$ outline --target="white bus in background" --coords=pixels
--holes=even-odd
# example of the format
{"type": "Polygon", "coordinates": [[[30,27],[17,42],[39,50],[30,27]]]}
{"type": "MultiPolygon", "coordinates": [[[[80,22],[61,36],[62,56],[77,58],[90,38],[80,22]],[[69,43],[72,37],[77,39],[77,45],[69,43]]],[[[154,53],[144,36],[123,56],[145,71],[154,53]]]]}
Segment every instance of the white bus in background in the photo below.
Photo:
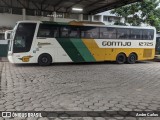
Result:
{"type": "MultiPolygon", "coordinates": [[[[8,58],[11,63],[38,63],[41,65],[50,65],[51,63],[62,62],[90,62],[111,61],[115,61],[120,64],[124,63],[128,63],[132,64],[139,60],[147,60],[154,59],[155,54],[156,36],[156,29],[153,27],[119,26],[110,26],[94,24],[86,24],[78,22],[63,23],[40,21],[18,21],[12,32],[10,31],[11,35],[9,49],[8,54],[8,58]]],[[[6,36],[8,36],[7,33],[6,31],[6,36]]]]}

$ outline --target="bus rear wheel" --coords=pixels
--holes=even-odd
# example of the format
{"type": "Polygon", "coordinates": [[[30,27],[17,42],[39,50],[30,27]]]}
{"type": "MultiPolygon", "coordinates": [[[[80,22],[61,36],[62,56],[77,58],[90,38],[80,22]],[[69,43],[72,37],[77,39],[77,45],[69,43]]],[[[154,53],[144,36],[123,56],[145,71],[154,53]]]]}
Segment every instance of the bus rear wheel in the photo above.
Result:
{"type": "Polygon", "coordinates": [[[137,55],[133,53],[131,53],[127,59],[127,63],[132,64],[134,64],[135,63],[137,59],[137,55]]]}
{"type": "Polygon", "coordinates": [[[38,59],[38,64],[42,66],[47,66],[51,64],[52,62],[52,57],[48,54],[41,54],[38,59]]]}
{"type": "Polygon", "coordinates": [[[121,53],[117,55],[116,59],[116,63],[121,64],[122,64],[126,62],[126,55],[122,53],[121,53]]]}

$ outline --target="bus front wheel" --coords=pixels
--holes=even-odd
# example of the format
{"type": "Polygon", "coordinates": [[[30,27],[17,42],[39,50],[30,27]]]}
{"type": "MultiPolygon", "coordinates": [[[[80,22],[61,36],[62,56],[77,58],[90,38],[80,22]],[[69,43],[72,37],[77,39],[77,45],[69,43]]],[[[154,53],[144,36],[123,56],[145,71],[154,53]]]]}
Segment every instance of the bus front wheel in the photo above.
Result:
{"type": "Polygon", "coordinates": [[[127,61],[127,63],[132,64],[134,64],[135,63],[137,59],[137,55],[133,53],[132,53],[128,56],[127,61]]]}
{"type": "Polygon", "coordinates": [[[116,62],[119,64],[122,64],[126,62],[126,55],[122,53],[121,53],[119,54],[118,54],[116,58],[116,62]]]}
{"type": "Polygon", "coordinates": [[[48,54],[44,53],[46,54],[41,54],[38,59],[38,64],[42,66],[47,66],[51,64],[52,62],[52,57],[48,54]]]}

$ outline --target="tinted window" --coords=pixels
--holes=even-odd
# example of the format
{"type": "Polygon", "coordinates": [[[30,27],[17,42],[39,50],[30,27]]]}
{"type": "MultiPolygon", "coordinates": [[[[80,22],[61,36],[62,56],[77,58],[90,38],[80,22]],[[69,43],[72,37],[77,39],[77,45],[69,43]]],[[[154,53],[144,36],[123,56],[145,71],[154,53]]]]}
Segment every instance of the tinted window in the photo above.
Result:
{"type": "Polygon", "coordinates": [[[131,36],[130,34],[131,39],[141,40],[142,38],[142,30],[138,29],[131,29],[131,36]]]}
{"type": "Polygon", "coordinates": [[[5,40],[4,35],[3,33],[0,33],[0,40],[5,40]]]}
{"type": "Polygon", "coordinates": [[[84,38],[96,38],[94,39],[99,38],[99,28],[95,27],[91,27],[87,26],[88,27],[82,27],[81,30],[81,37],[84,38]]]}
{"type": "Polygon", "coordinates": [[[117,39],[129,39],[130,37],[130,30],[128,29],[122,28],[118,28],[117,31],[117,39]]]}
{"type": "Polygon", "coordinates": [[[61,30],[61,37],[69,37],[69,30],[71,30],[67,27],[62,27],[61,30]]]}
{"type": "Polygon", "coordinates": [[[110,39],[116,39],[116,29],[114,28],[100,28],[100,38],[105,39],[105,38],[110,39]]]}
{"type": "Polygon", "coordinates": [[[15,53],[24,52],[29,52],[31,48],[32,43],[35,31],[36,25],[35,23],[21,23],[17,26],[19,27],[17,28],[14,40],[13,52],[15,53]]]}
{"type": "Polygon", "coordinates": [[[160,37],[157,37],[156,40],[156,53],[157,51],[159,55],[160,53],[160,37]]]}
{"type": "Polygon", "coordinates": [[[79,28],[75,27],[70,27],[69,36],[75,38],[79,38],[80,36],[80,32],[79,28]]]}
{"type": "Polygon", "coordinates": [[[59,30],[57,26],[49,24],[40,24],[40,25],[37,37],[46,37],[50,38],[59,37],[59,30]]]}
{"type": "Polygon", "coordinates": [[[74,26],[70,27],[72,26],[68,27],[70,26],[64,26],[62,27],[61,28],[61,37],[65,37],[63,38],[68,37],[75,38],[79,38],[80,34],[80,31],[78,27],[72,27],[74,26]]]}
{"type": "Polygon", "coordinates": [[[154,34],[154,30],[143,30],[143,39],[146,40],[153,40],[154,34]]]}

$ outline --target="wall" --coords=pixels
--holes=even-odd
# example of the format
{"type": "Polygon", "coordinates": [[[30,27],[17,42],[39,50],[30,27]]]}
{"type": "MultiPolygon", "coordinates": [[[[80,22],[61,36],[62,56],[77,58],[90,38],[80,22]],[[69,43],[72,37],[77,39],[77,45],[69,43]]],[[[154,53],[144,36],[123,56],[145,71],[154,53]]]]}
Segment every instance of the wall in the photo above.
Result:
{"type": "MultiPolygon", "coordinates": [[[[24,16],[22,15],[12,14],[4,13],[0,13],[0,26],[2,26],[13,27],[17,21],[22,21],[24,16]]],[[[96,15],[93,15],[92,17],[92,21],[95,22],[103,22],[107,25],[113,25],[115,21],[113,18],[113,21],[108,21],[110,20],[105,21],[103,20],[104,16],[108,17],[108,18],[112,17],[115,18],[119,18],[122,23],[123,21],[123,19],[119,17],[116,17],[116,15],[112,14],[111,15],[109,11],[101,13],[100,13],[96,15]],[[98,17],[95,21],[94,16],[98,16],[98,17]]],[[[31,20],[46,21],[53,21],[53,18],[49,17],[37,16],[25,16],[26,20],[31,20]]],[[[80,14],[78,18],[77,16],[77,19],[76,18],[75,16],[73,20],[73,16],[70,16],[70,18],[56,18],[56,21],[59,22],[67,22],[71,21],[76,20],[83,20],[83,16],[81,19],[80,16],[83,14],[80,14]]],[[[90,16],[88,16],[88,21],[90,21],[90,16]]]]}
{"type": "MultiPolygon", "coordinates": [[[[0,13],[0,26],[14,27],[14,25],[15,25],[17,21],[22,21],[23,20],[23,16],[21,15],[10,14],[2,13],[4,14],[0,13]]],[[[51,18],[49,17],[33,16],[26,16],[26,20],[33,20],[46,21],[50,21],[51,18]]],[[[60,18],[56,18],[56,21],[61,22],[67,22],[72,21],[77,19],[70,19],[60,18]]]]}
{"type": "Polygon", "coordinates": [[[109,13],[112,11],[106,11],[104,12],[96,14],[102,17],[101,18],[102,20],[101,21],[106,25],[114,25],[114,22],[115,24],[117,17],[120,21],[121,22],[122,22],[123,24],[124,20],[122,17],[118,17],[114,14],[109,13]],[[104,21],[103,19],[104,17],[108,17],[109,18],[107,19],[112,18],[114,19],[111,21],[108,20],[104,21]]]}
{"type": "Polygon", "coordinates": [[[13,26],[15,25],[16,21],[23,19],[22,18],[22,16],[20,15],[4,14],[0,14],[0,20],[1,18],[0,22],[0,26],[14,27],[13,26]]]}

